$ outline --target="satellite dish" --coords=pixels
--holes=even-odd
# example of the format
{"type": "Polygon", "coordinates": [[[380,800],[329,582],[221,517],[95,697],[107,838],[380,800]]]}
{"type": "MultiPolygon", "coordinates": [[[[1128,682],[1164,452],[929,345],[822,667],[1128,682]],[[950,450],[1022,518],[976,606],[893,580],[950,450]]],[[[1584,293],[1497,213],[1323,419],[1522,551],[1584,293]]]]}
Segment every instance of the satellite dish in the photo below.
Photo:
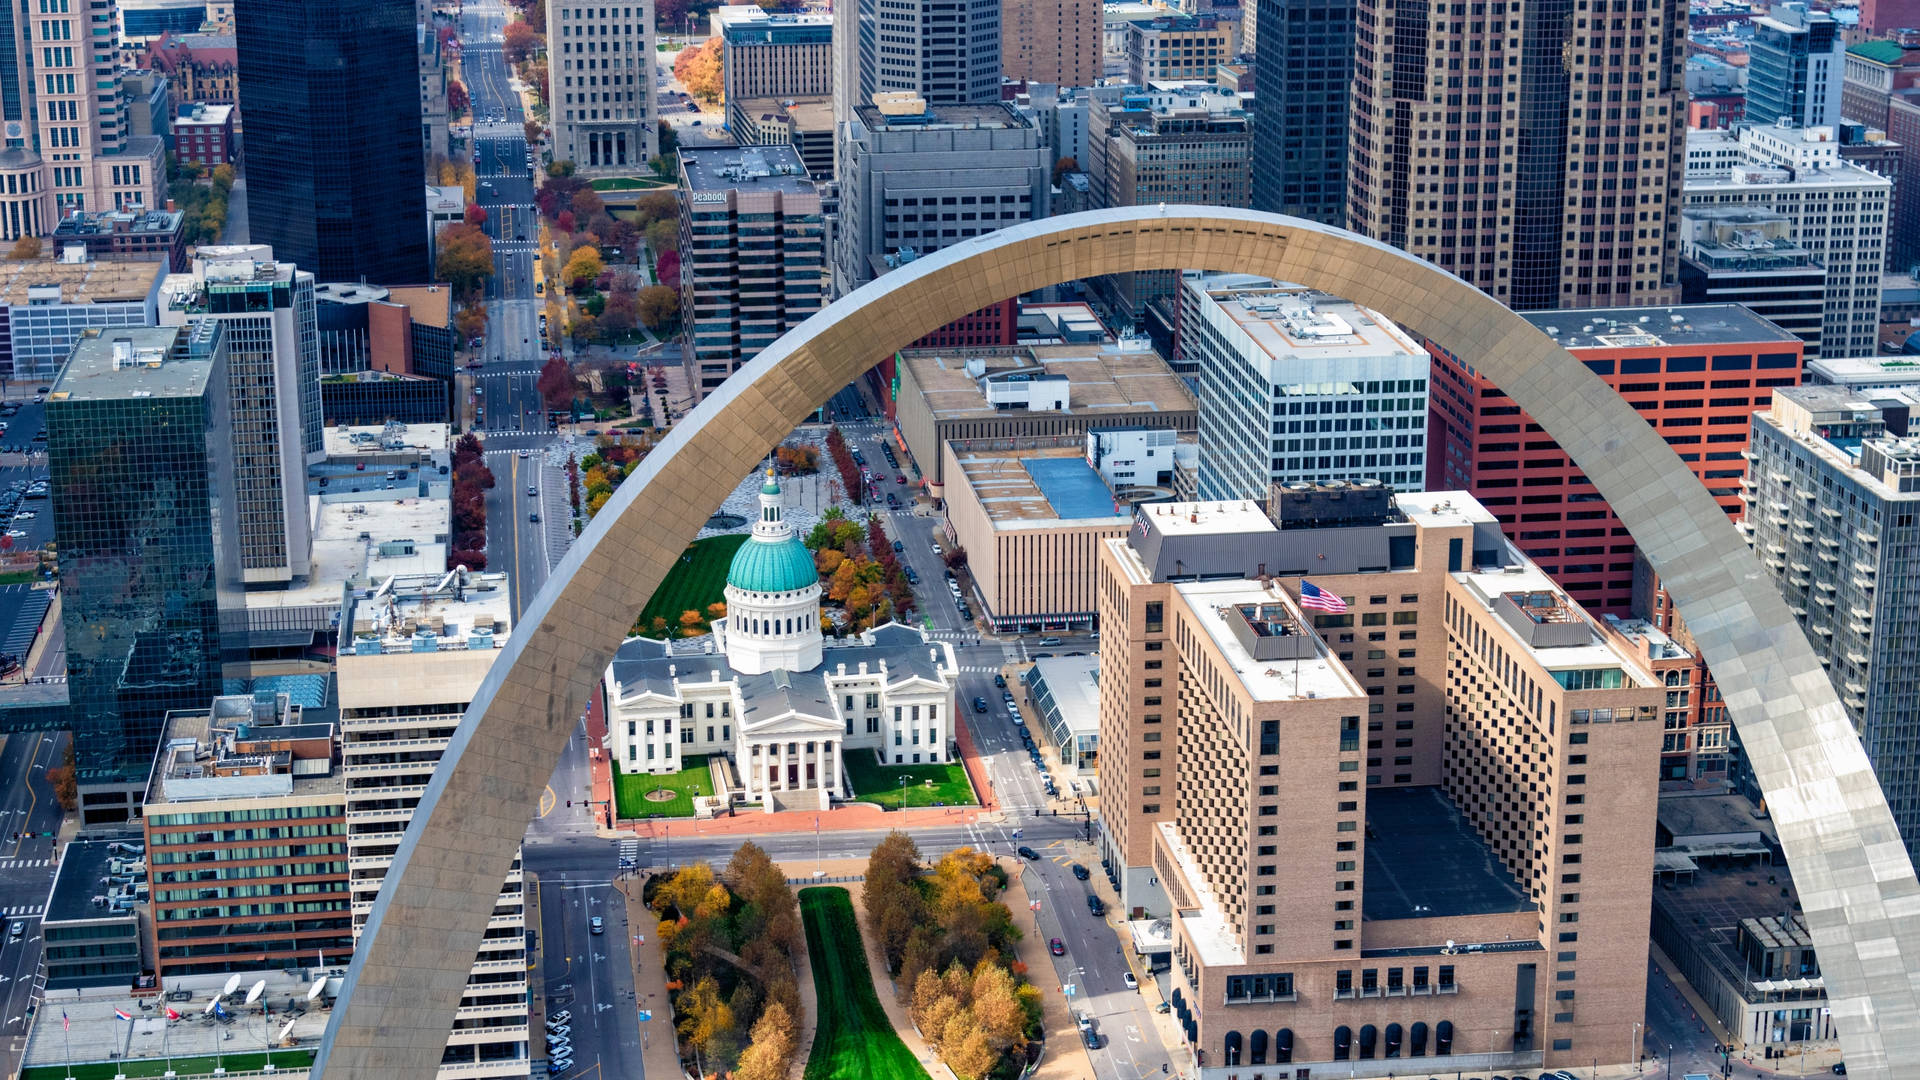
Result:
{"type": "Polygon", "coordinates": [[[289,1019],[285,1024],[276,1037],[276,1041],[283,1042],[287,1040],[295,1025],[296,1021],[289,1019]]]}
{"type": "Polygon", "coordinates": [[[219,997],[211,998],[203,1010],[203,1014],[211,1014],[219,1003],[219,997]]]}
{"type": "Polygon", "coordinates": [[[240,982],[241,977],[237,972],[226,981],[221,996],[228,996],[233,994],[236,990],[240,982]]]}
{"type": "Polygon", "coordinates": [[[249,990],[245,1000],[245,1004],[252,1004],[258,1001],[262,996],[266,987],[265,979],[263,979],[255,982],[249,990]]]}
{"type": "Polygon", "coordinates": [[[307,1002],[313,1002],[322,996],[325,990],[327,979],[323,976],[312,985],[307,993],[306,998],[307,1002]]]}

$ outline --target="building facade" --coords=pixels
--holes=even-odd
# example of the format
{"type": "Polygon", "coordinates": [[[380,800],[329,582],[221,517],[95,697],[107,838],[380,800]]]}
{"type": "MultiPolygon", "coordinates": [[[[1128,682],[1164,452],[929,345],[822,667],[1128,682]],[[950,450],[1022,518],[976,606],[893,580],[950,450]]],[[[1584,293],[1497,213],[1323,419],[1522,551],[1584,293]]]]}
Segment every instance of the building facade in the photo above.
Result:
{"type": "Polygon", "coordinates": [[[41,969],[47,991],[73,991],[99,987],[133,988],[147,965],[143,956],[141,920],[135,909],[145,889],[132,884],[147,868],[135,845],[116,841],[75,840],[63,846],[40,926],[43,947],[41,969]],[[102,879],[112,880],[103,891],[102,879]]]}
{"type": "Polygon", "coordinates": [[[167,297],[160,321],[169,326],[211,321],[222,323],[228,358],[231,433],[239,498],[239,531],[235,539],[244,584],[249,588],[283,587],[310,573],[312,536],[306,484],[307,467],[324,459],[324,426],[320,387],[318,332],[313,276],[275,258],[270,248],[233,246],[199,248],[190,274],[171,275],[162,287],[167,297]]]}
{"type": "Polygon", "coordinates": [[[234,106],[223,104],[190,103],[181,105],[172,123],[176,155],[180,160],[198,163],[210,171],[220,165],[235,165],[234,126],[234,106]]]}
{"type": "Polygon", "coordinates": [[[812,556],[782,516],[781,489],[769,470],[752,534],[736,553],[727,573],[727,616],[715,623],[711,651],[682,650],[669,642],[636,636],[622,645],[604,678],[608,723],[607,749],[622,774],[679,772],[688,755],[728,755],[741,782],[725,799],[759,803],[767,813],[786,809],[823,810],[852,794],[847,762],[855,754],[878,766],[956,761],[954,688],[959,674],[951,645],[893,623],[828,646],[822,633],[820,577],[812,556]]]}
{"type": "Polygon", "coordinates": [[[786,99],[804,97],[824,98],[832,93],[832,16],[771,14],[754,7],[724,20],[721,31],[723,84],[732,124],[733,102],[755,98],[786,99]]]}
{"type": "MultiPolygon", "coordinates": [[[[447,744],[454,737],[473,696],[513,631],[506,574],[464,574],[453,581],[438,572],[393,576],[384,586],[359,585],[349,590],[340,623],[342,646],[337,665],[343,774],[345,778],[353,933],[358,939],[411,818],[447,744]]],[[[457,1076],[526,1077],[530,1074],[525,879],[517,856],[500,891],[487,934],[476,954],[442,1064],[458,1067],[457,1076]]]]}
{"type": "Polygon", "coordinates": [[[687,194],[681,205],[681,322],[690,372],[697,373],[700,394],[708,394],[740,366],[826,304],[830,281],[820,192],[798,156],[790,147],[770,146],[682,152],[679,157],[682,190],[687,194]]]}
{"type": "Polygon", "coordinates": [[[1909,419],[1920,398],[1914,391],[1858,391],[1846,387],[1808,386],[1775,391],[1770,409],[1753,415],[1749,490],[1742,495],[1749,508],[1742,525],[1755,552],[1802,625],[1860,735],[1909,851],[1920,850],[1920,658],[1914,655],[1910,585],[1916,579],[1914,510],[1920,503],[1920,446],[1910,438],[1909,419]]]}
{"type": "Polygon", "coordinates": [[[187,262],[183,211],[149,210],[144,212],[116,211],[93,214],[78,212],[63,217],[54,229],[51,238],[52,246],[63,251],[69,244],[78,244],[84,249],[87,259],[98,261],[159,262],[167,272],[185,271],[187,262]]]}
{"type": "Polygon", "coordinates": [[[89,332],[76,343],[48,398],[47,423],[51,502],[62,565],[62,616],[66,626],[69,710],[85,824],[126,820],[138,805],[168,711],[200,707],[222,692],[222,662],[247,657],[237,549],[237,489],[230,416],[227,344],[217,323],[195,326],[89,332]]]}
{"type": "Polygon", "coordinates": [[[1686,178],[1681,207],[1688,210],[1736,207],[1771,211],[1791,221],[1794,239],[1823,266],[1826,272],[1820,351],[1825,358],[1871,355],[1877,352],[1880,296],[1893,182],[1842,160],[1833,128],[1789,128],[1753,125],[1736,132],[1694,131],[1686,132],[1686,178]]]}
{"type": "Polygon", "coordinates": [[[1001,0],[1002,49],[1001,68],[1007,78],[1064,87],[1091,86],[1103,76],[1101,6],[1089,0],[1001,0]]]}
{"type": "Polygon", "coordinates": [[[1260,84],[1253,98],[1254,118],[1252,208],[1337,225],[1343,224],[1347,197],[1346,165],[1349,148],[1349,105],[1353,93],[1354,29],[1357,7],[1354,0],[1244,0],[1243,9],[1258,13],[1257,23],[1265,33],[1253,34],[1254,18],[1247,23],[1260,84]]]}
{"type": "Polygon", "coordinates": [[[58,373],[84,331],[156,326],[162,283],[167,275],[167,263],[160,261],[16,261],[0,262],[0,370],[17,379],[49,379],[58,373]]]}
{"type": "Polygon", "coordinates": [[[847,113],[872,100],[876,93],[910,93],[936,106],[985,105],[999,100],[1002,45],[1001,0],[855,0],[847,5],[848,34],[838,35],[849,55],[851,80],[844,83],[851,98],[847,113]]]}
{"type": "MultiPolygon", "coordinates": [[[[1746,473],[1747,419],[1766,406],[1775,388],[1798,385],[1802,372],[1802,342],[1737,304],[1712,306],[1529,313],[1528,319],[1582,361],[1654,426],[1732,518],[1742,514],[1741,479],[1746,473]]],[[[1634,613],[1634,544],[1629,533],[1581,472],[1507,395],[1478,372],[1472,357],[1456,357],[1431,343],[1433,384],[1428,489],[1467,490],[1498,519],[1511,541],[1585,609],[1625,616],[1634,613]]]]}
{"type": "Polygon", "coordinates": [[[1617,2],[1590,28],[1575,29],[1572,3],[1564,0],[1466,16],[1376,0],[1358,0],[1346,227],[1432,261],[1517,310],[1670,303],[1675,288],[1682,124],[1687,111],[1683,71],[1688,11],[1678,0],[1661,0],[1657,19],[1617,2]],[[1633,84],[1633,101],[1597,105],[1600,94],[1624,82],[1633,84]],[[1483,56],[1484,72],[1455,71],[1455,60],[1483,56]]]}
{"type": "Polygon", "coordinates": [[[885,272],[891,258],[929,253],[992,230],[1046,216],[1053,161],[1034,124],[1004,104],[940,106],[926,99],[904,94],[883,96],[856,109],[855,137],[841,148],[841,217],[835,257],[835,295],[841,295],[885,272]]]}
{"type": "Polygon", "coordinates": [[[1295,286],[1249,289],[1206,289],[1196,296],[1195,319],[1182,318],[1183,354],[1197,362],[1200,403],[1197,492],[1202,500],[1263,499],[1273,483],[1335,481],[1390,485],[1397,490],[1419,490],[1426,482],[1429,363],[1419,345],[1384,316],[1323,293],[1295,286]]]}
{"type": "Polygon", "coordinates": [[[317,6],[286,0],[240,0],[236,7],[239,103],[246,127],[249,238],[323,281],[415,282],[430,278],[425,219],[417,15],[412,4],[354,0],[317,6]]]}
{"type": "Polygon", "coordinates": [[[1156,82],[1213,81],[1218,65],[1233,60],[1237,27],[1233,21],[1212,16],[1170,15],[1164,17],[1128,23],[1126,34],[1126,73],[1130,83],[1143,87],[1156,82]]]}
{"type": "Polygon", "coordinates": [[[644,174],[658,149],[653,13],[649,7],[608,7],[571,0],[546,0],[549,66],[553,70],[552,152],[556,160],[571,160],[581,175],[618,176],[644,174]]]}
{"type": "Polygon", "coordinates": [[[1100,758],[1105,856],[1124,871],[1123,907],[1172,919],[1170,1004],[1206,1080],[1223,1080],[1264,1064],[1336,1074],[1538,1068],[1630,1060],[1614,1025],[1642,1007],[1655,780],[1644,765],[1658,747],[1660,684],[1500,536],[1493,519],[1461,492],[1367,498],[1325,488],[1277,495],[1268,513],[1242,501],[1141,508],[1137,529],[1103,551],[1100,758]],[[1308,582],[1320,591],[1309,608],[1295,596],[1308,582]]]}
{"type": "Polygon", "coordinates": [[[251,695],[220,696],[200,710],[175,712],[168,717],[146,792],[142,819],[151,893],[150,955],[159,978],[304,965],[344,965],[352,959],[353,935],[349,898],[345,783],[337,765],[334,725],[304,722],[300,708],[283,695],[262,702],[251,695]]]}
{"type": "Polygon", "coordinates": [[[1683,210],[1680,270],[1681,298],[1684,304],[1745,304],[1751,311],[1801,339],[1806,360],[1818,359],[1824,318],[1826,270],[1794,237],[1793,221],[1770,210],[1730,207],[1683,210]]]}
{"type": "Polygon", "coordinates": [[[1746,115],[1762,125],[1786,121],[1798,127],[1826,126],[1840,123],[1847,47],[1838,22],[1827,12],[1813,11],[1797,0],[1773,5],[1770,16],[1754,19],[1749,55],[1746,115]]]}

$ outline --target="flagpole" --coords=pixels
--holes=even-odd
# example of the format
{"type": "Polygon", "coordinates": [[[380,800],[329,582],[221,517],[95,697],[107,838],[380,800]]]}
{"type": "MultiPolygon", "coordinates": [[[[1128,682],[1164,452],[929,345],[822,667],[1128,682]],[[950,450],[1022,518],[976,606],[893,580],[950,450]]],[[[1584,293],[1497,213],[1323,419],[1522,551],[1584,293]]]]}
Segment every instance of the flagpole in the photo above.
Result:
{"type": "Polygon", "coordinates": [[[66,1074],[67,1080],[72,1080],[72,1067],[70,1041],[70,1020],[64,1008],[62,1012],[63,1024],[63,1037],[66,1074]]]}

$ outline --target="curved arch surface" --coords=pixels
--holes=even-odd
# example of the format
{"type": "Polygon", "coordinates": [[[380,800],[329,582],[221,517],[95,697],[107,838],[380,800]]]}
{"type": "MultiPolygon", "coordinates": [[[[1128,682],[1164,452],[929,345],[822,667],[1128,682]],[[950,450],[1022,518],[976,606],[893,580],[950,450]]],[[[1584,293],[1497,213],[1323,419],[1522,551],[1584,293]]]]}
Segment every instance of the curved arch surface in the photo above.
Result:
{"type": "Polygon", "coordinates": [[[709,396],[651,453],[586,530],[527,609],[469,709],[407,831],[372,913],[315,1065],[327,1080],[385,1080],[432,1077],[495,900],[535,806],[600,675],[633,619],[720,500],[799,422],[881,356],[956,318],[1011,296],[1072,279],[1126,271],[1207,267],[1305,283],[1377,310],[1472,361],[1554,437],[1606,498],[1658,570],[1709,661],[1771,810],[1800,892],[1852,1074],[1891,1078],[1893,1063],[1920,1061],[1920,888],[1874,774],[1828,681],[1791,614],[1723,513],[1663,440],[1616,394],[1532,325],[1463,281],[1405,253],[1337,229],[1275,215],[1211,207],[1162,206],[1093,211],[1011,227],[926,256],[835,302],[774,343],[709,396]]]}

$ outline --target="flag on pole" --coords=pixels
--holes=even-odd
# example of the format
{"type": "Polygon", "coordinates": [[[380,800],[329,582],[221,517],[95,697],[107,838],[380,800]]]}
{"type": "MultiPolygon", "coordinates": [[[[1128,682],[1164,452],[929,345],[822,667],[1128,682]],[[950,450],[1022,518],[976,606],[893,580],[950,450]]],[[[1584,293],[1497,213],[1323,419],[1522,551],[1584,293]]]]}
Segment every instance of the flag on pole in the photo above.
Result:
{"type": "Polygon", "coordinates": [[[1304,609],[1334,614],[1341,614],[1347,612],[1347,605],[1339,595],[1322,589],[1303,579],[1301,585],[1300,606],[1304,609]]]}
{"type": "Polygon", "coordinates": [[[70,1031],[70,1019],[64,1007],[62,1010],[63,1031],[70,1031]]]}
{"type": "Polygon", "coordinates": [[[181,1019],[181,1014],[169,1006],[166,1011],[167,1019],[171,1021],[176,1021],[181,1019]]]}
{"type": "Polygon", "coordinates": [[[116,1017],[121,1020],[131,1021],[133,1018],[131,1014],[124,1010],[116,1008],[115,1013],[116,1017]]]}

